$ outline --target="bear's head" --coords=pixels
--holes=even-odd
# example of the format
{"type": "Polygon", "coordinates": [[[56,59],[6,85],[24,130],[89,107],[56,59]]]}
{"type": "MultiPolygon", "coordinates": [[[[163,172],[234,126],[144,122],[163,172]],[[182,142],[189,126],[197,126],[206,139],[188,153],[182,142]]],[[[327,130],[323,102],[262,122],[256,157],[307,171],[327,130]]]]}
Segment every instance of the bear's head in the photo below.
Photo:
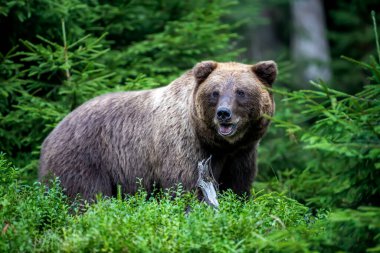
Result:
{"type": "Polygon", "coordinates": [[[273,61],[263,61],[253,65],[249,65],[231,62],[232,63],[219,63],[212,61],[205,61],[199,63],[193,68],[192,72],[196,84],[193,95],[193,115],[195,119],[197,132],[208,144],[218,144],[225,145],[222,143],[237,144],[251,143],[254,141],[258,141],[264,134],[269,124],[269,120],[264,115],[273,116],[275,107],[272,95],[268,89],[271,87],[277,76],[277,64],[273,61]]]}

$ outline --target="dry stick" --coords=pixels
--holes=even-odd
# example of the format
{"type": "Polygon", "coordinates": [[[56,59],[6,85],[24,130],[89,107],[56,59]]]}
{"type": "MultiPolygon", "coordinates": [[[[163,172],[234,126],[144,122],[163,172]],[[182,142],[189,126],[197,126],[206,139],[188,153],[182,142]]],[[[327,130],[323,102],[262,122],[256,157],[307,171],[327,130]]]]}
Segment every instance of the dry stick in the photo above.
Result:
{"type": "Polygon", "coordinates": [[[66,66],[65,65],[66,69],[65,72],[67,81],[70,82],[71,80],[71,75],[68,66],[68,47],[66,37],[65,23],[63,19],[61,19],[62,29],[63,36],[64,50],[64,58],[66,66]]]}
{"type": "MultiPolygon", "coordinates": [[[[63,40],[63,49],[65,65],[65,75],[67,80],[67,84],[70,88],[72,86],[71,81],[71,77],[68,52],[68,46],[66,36],[65,22],[64,19],[61,19],[62,28],[63,40]]],[[[75,108],[77,105],[77,99],[76,88],[74,85],[74,91],[72,94],[72,99],[71,110],[75,109],[75,108]]]]}
{"type": "Polygon", "coordinates": [[[372,10],[371,13],[372,18],[374,27],[375,38],[377,51],[379,60],[379,64],[380,62],[380,50],[379,39],[377,31],[376,16],[376,14],[374,10],[372,10]]]}
{"type": "Polygon", "coordinates": [[[217,198],[218,185],[212,173],[211,164],[210,164],[212,155],[208,159],[200,161],[198,164],[198,170],[199,176],[197,181],[197,185],[201,190],[203,194],[205,202],[209,205],[216,209],[218,209],[219,204],[217,198]]]}

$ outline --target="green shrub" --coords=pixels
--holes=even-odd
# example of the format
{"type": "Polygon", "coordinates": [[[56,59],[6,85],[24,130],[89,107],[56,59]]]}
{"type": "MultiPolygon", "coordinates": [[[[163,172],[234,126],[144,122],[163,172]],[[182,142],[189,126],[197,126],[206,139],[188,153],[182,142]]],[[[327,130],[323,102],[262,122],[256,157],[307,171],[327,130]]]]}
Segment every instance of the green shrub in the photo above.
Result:
{"type": "Polygon", "coordinates": [[[220,195],[220,209],[216,211],[204,203],[198,201],[194,193],[184,193],[179,187],[173,200],[172,190],[164,191],[159,197],[147,199],[147,193],[142,190],[133,196],[129,196],[125,199],[117,198],[99,198],[97,203],[81,208],[82,212],[77,212],[81,203],[74,201],[68,202],[56,180],[49,189],[38,183],[30,186],[18,181],[21,171],[12,166],[1,154],[0,159],[1,182],[0,195],[0,252],[92,252],[96,251],[163,252],[229,252],[233,251],[246,252],[258,251],[271,252],[310,252],[363,251],[371,247],[374,252],[380,245],[379,236],[379,208],[361,208],[357,210],[344,210],[331,213],[320,211],[314,215],[309,208],[284,195],[273,192],[268,194],[255,193],[253,198],[248,200],[240,199],[230,191],[220,195]]]}
{"type": "MultiPolygon", "coordinates": [[[[273,143],[269,140],[264,140],[263,152],[274,167],[276,179],[279,185],[283,184],[283,189],[298,199],[317,206],[330,207],[357,207],[361,205],[379,205],[378,201],[380,178],[380,86],[380,49],[377,58],[372,57],[370,63],[365,63],[345,58],[368,71],[370,84],[364,86],[362,91],[352,95],[329,88],[323,81],[311,82],[317,90],[303,90],[288,92],[277,89],[276,93],[283,95],[284,100],[278,107],[279,114],[274,119],[275,130],[282,134],[287,134],[292,142],[286,141],[280,142],[275,138],[273,143]]],[[[263,174],[270,175],[270,171],[263,174]]]]}
{"type": "MultiPolygon", "coordinates": [[[[297,128],[299,139],[303,144],[303,148],[313,153],[305,165],[306,169],[293,180],[288,181],[287,184],[292,184],[293,193],[310,202],[325,206],[357,207],[359,205],[372,205],[378,202],[376,197],[379,193],[380,173],[379,169],[380,141],[379,135],[380,131],[379,125],[380,111],[379,103],[380,93],[379,79],[374,75],[374,84],[366,86],[362,92],[354,95],[345,94],[329,88],[321,82],[314,84],[320,89],[316,91],[299,91],[288,94],[288,100],[305,109],[301,112],[306,118],[314,123],[309,127],[297,128]]],[[[379,64],[367,65],[374,73],[380,69],[379,64]]]]}
{"type": "Polygon", "coordinates": [[[177,189],[175,198],[170,190],[163,192],[160,198],[151,198],[147,201],[147,193],[141,190],[135,196],[129,196],[124,200],[117,198],[98,199],[98,203],[87,207],[82,214],[75,212],[75,207],[81,203],[73,201],[70,205],[56,181],[49,189],[39,183],[29,186],[18,181],[20,171],[7,162],[2,154],[0,158],[0,177],[2,184],[0,190],[0,226],[2,230],[0,237],[0,252],[50,252],[54,251],[73,252],[103,251],[160,252],[177,252],[192,251],[213,252],[250,251],[258,249],[278,249],[282,247],[307,251],[310,245],[298,239],[302,237],[315,237],[323,228],[322,224],[315,225],[320,219],[312,216],[306,207],[296,201],[276,193],[256,195],[256,199],[242,200],[231,192],[226,192],[220,196],[220,209],[217,211],[197,200],[196,195],[182,192],[181,188],[177,189]],[[294,228],[303,232],[298,235],[293,235],[294,228]]]}
{"type": "MultiPolygon", "coordinates": [[[[68,212],[69,206],[66,199],[59,186],[59,182],[55,181],[49,189],[38,183],[31,185],[27,185],[19,180],[21,171],[13,166],[4,159],[4,154],[0,154],[0,179],[1,183],[0,188],[0,226],[2,230],[0,237],[0,252],[29,252],[35,250],[35,246],[47,239],[51,233],[57,236],[62,235],[62,226],[66,225],[69,220],[69,216],[68,212]]],[[[51,251],[56,245],[48,244],[46,250],[51,251]]]]}
{"type": "Polygon", "coordinates": [[[264,170],[260,170],[259,179],[268,181],[256,183],[256,189],[277,190],[281,191],[312,208],[327,208],[333,210],[326,224],[324,234],[314,243],[325,252],[335,252],[341,250],[351,252],[377,252],[380,247],[380,226],[379,222],[380,212],[379,204],[380,182],[380,55],[379,40],[374,19],[377,50],[377,56],[371,58],[369,63],[361,62],[345,57],[349,61],[364,69],[368,75],[369,84],[364,86],[362,91],[352,95],[329,88],[322,80],[314,82],[315,90],[304,90],[289,92],[278,89],[274,91],[285,98],[277,107],[279,112],[274,119],[275,128],[270,132],[276,138],[264,140],[260,155],[264,170]]]}

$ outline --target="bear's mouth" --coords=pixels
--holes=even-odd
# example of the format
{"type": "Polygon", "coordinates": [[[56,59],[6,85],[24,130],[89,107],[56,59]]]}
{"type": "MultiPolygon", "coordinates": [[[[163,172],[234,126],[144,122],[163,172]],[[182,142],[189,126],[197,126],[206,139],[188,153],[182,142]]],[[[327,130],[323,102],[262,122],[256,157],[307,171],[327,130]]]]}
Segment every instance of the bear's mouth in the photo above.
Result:
{"type": "Polygon", "coordinates": [[[229,136],[233,135],[236,131],[237,126],[236,124],[228,123],[220,123],[219,126],[218,133],[223,136],[229,136]]]}

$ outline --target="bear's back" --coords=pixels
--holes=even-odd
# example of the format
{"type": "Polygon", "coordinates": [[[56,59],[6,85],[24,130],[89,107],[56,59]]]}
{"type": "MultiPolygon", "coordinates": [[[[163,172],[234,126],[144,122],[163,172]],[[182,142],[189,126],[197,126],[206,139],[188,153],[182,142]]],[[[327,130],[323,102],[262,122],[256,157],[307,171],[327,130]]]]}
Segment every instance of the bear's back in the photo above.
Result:
{"type": "Polygon", "coordinates": [[[101,188],[99,191],[107,195],[114,195],[104,189],[112,187],[108,185],[110,181],[123,180],[129,176],[140,176],[138,175],[124,175],[123,168],[137,165],[148,166],[131,154],[144,152],[149,142],[149,127],[143,134],[141,127],[149,122],[150,113],[143,111],[149,109],[149,103],[143,103],[149,97],[149,92],[122,92],[103,95],[95,98],[80,106],[64,118],[45,140],[42,145],[40,163],[39,178],[43,179],[51,173],[59,177],[63,186],[69,190],[68,195],[73,195],[78,191],[87,199],[86,193],[90,194],[94,189],[78,189],[79,185],[92,186],[85,181],[98,182],[96,188],[101,188]]]}

